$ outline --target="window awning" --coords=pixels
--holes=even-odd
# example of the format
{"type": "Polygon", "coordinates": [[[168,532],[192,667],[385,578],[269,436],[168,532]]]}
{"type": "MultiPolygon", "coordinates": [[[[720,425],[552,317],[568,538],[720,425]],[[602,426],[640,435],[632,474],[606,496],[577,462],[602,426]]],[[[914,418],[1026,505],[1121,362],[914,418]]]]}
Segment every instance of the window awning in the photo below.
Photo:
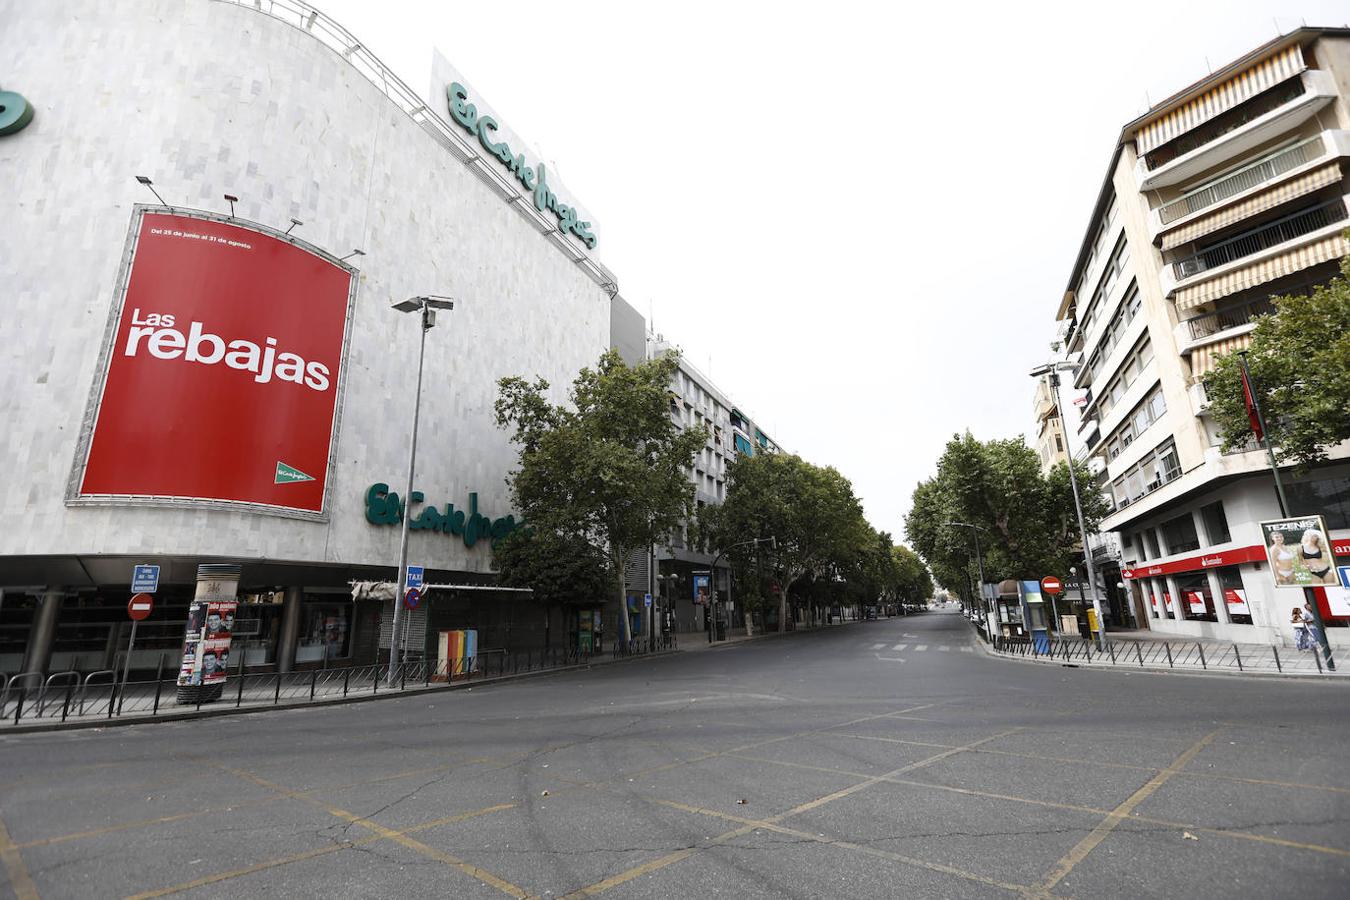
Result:
{"type": "Polygon", "coordinates": [[[1276,279],[1327,261],[1339,258],[1350,252],[1350,245],[1338,233],[1312,243],[1286,252],[1206,282],[1178,291],[1174,299],[1178,311],[1185,311],[1200,305],[1276,279]]]}
{"type": "Polygon", "coordinates": [[[1341,171],[1339,162],[1332,162],[1284,183],[1260,192],[1226,208],[1211,213],[1163,235],[1161,250],[1167,251],[1205,235],[1210,234],[1250,216],[1276,207],[1288,201],[1340,181],[1341,171]]]}
{"type": "Polygon", "coordinates": [[[1196,127],[1271,87],[1298,74],[1306,68],[1301,45],[1296,43],[1279,51],[1208,91],[1139,128],[1135,135],[1137,153],[1142,156],[1155,148],[1196,127]]]}
{"type": "Polygon", "coordinates": [[[1191,355],[1191,364],[1192,376],[1197,379],[1214,370],[1218,358],[1229,353],[1244,349],[1251,345],[1251,335],[1249,333],[1195,349],[1191,355]]]}

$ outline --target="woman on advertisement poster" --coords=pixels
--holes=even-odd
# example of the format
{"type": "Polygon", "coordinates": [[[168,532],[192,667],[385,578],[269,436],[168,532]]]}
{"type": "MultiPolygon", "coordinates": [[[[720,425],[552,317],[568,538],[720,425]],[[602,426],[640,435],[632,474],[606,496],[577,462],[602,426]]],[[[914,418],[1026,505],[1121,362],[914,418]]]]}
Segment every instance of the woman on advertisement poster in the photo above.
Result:
{"type": "Polygon", "coordinates": [[[1267,554],[1276,587],[1299,589],[1316,586],[1337,584],[1336,563],[1321,516],[1306,516],[1299,518],[1262,522],[1261,527],[1266,542],[1267,554]]]}
{"type": "Polygon", "coordinates": [[[1269,534],[1269,539],[1267,548],[1269,561],[1277,585],[1294,585],[1294,564],[1295,554],[1285,543],[1285,537],[1283,531],[1274,531],[1269,534]]]}
{"type": "Polygon", "coordinates": [[[1299,555],[1309,577],[1308,583],[1320,585],[1335,584],[1336,579],[1331,563],[1331,558],[1324,535],[1320,531],[1309,529],[1304,532],[1300,546],[1299,555]]]}

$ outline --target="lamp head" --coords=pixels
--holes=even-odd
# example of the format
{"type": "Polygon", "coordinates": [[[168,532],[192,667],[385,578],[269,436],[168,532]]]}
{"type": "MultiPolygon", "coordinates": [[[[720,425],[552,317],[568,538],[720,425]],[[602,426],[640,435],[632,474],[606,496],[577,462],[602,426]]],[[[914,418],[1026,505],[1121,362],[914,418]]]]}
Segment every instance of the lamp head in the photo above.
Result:
{"type": "Polygon", "coordinates": [[[137,182],[143,185],[148,186],[152,186],[152,181],[148,176],[139,175],[135,177],[137,182]]]}

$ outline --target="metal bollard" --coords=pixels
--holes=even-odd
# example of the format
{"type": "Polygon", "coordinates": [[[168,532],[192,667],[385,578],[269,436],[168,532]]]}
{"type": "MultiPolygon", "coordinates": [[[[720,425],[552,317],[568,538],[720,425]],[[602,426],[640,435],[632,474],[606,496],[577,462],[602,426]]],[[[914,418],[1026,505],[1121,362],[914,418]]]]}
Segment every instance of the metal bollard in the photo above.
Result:
{"type": "Polygon", "coordinates": [[[1164,642],[1164,646],[1166,651],[1167,658],[1169,663],[1169,668],[1173,668],[1173,659],[1172,654],[1170,650],[1170,645],[1166,642],[1164,642]]]}
{"type": "Polygon", "coordinates": [[[152,715],[157,715],[163,683],[163,671],[165,664],[165,655],[161,654],[157,670],[156,681],[156,688],[152,712],[152,715]]]}
{"type": "Polygon", "coordinates": [[[349,666],[344,673],[344,677],[343,694],[344,698],[348,696],[351,669],[349,666]]]}
{"type": "Polygon", "coordinates": [[[317,680],[317,676],[318,670],[314,668],[311,672],[310,697],[311,702],[315,699],[315,695],[317,680]]]}
{"type": "Polygon", "coordinates": [[[274,692],[274,705],[278,705],[279,701],[281,686],[282,676],[280,672],[278,672],[276,678],[276,684],[274,692]]]}
{"type": "Polygon", "coordinates": [[[1202,669],[1207,669],[1207,664],[1202,644],[1199,642],[1197,642],[1197,646],[1202,664],[1202,669]]]}
{"type": "Polygon", "coordinates": [[[1144,664],[1140,647],[1140,645],[1137,641],[1134,645],[1135,647],[1139,666],[1142,668],[1144,664]]]}
{"type": "Polygon", "coordinates": [[[1243,665],[1238,645],[1234,642],[1233,648],[1237,664],[1240,672],[1243,671],[1243,665]]]}
{"type": "Polygon", "coordinates": [[[67,693],[63,705],[61,720],[62,722],[66,721],[69,708],[75,685],[75,681],[70,681],[68,685],[67,693]]]}
{"type": "Polygon", "coordinates": [[[1282,666],[1277,646],[1272,643],[1272,649],[1277,668],[1277,672],[1282,673],[1282,666]]]}

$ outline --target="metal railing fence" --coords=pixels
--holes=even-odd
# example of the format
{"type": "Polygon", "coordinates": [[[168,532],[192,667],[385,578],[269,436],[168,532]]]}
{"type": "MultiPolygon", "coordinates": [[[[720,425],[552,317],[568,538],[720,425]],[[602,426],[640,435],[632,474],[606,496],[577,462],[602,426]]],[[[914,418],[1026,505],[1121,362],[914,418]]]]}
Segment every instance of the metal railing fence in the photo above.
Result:
{"type": "Polygon", "coordinates": [[[991,650],[1002,655],[1058,662],[1073,665],[1152,669],[1315,675],[1331,674],[1325,669],[1320,652],[1291,650],[1274,645],[1175,640],[1151,641],[1125,640],[1109,642],[1105,653],[1099,650],[1094,642],[1080,639],[1053,639],[1040,641],[995,636],[991,650]]]}
{"type": "Polygon", "coordinates": [[[176,676],[165,677],[165,671],[176,672],[175,657],[162,654],[154,677],[123,681],[121,668],[83,674],[73,671],[44,674],[36,672],[0,675],[0,728],[34,722],[110,720],[126,716],[139,717],[204,712],[226,708],[265,708],[445,687],[453,684],[486,682],[528,673],[591,664],[603,658],[616,659],[677,649],[674,634],[652,640],[639,637],[628,644],[616,643],[605,654],[562,648],[509,651],[502,649],[481,650],[476,656],[441,660],[414,659],[403,662],[390,680],[386,664],[336,668],[317,668],[287,673],[231,673],[222,681],[219,694],[208,700],[209,689],[194,688],[198,699],[188,703],[178,703],[176,676]]]}
{"type": "Polygon", "coordinates": [[[1181,280],[1268,249],[1339,222],[1348,217],[1344,200],[1339,198],[1296,212],[1255,229],[1225,240],[1195,254],[1177,260],[1172,263],[1175,277],[1181,280]]]}
{"type": "Polygon", "coordinates": [[[1264,160],[1241,169],[1206,187],[1159,207],[1160,222],[1166,225],[1182,217],[1209,207],[1237,194],[1255,187],[1299,166],[1322,154],[1322,139],[1319,135],[1297,144],[1264,160]]]}

